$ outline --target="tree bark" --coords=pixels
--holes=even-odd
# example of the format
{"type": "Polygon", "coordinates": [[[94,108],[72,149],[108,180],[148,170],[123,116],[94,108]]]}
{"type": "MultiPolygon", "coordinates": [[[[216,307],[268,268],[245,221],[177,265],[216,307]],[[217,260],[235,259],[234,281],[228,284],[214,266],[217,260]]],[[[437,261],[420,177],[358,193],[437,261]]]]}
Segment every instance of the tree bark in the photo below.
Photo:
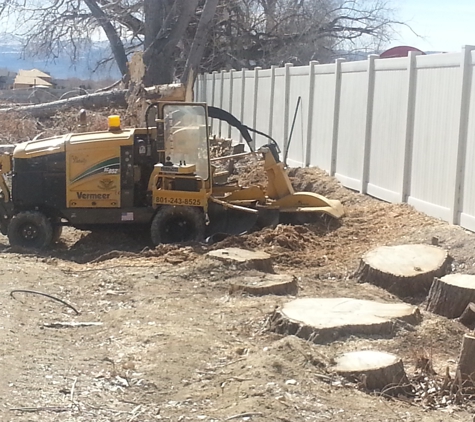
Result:
{"type": "Polygon", "coordinates": [[[461,377],[463,387],[473,387],[475,384],[475,358],[474,360],[475,352],[475,336],[467,334],[464,334],[457,370],[457,375],[461,377]]]}
{"type": "Polygon", "coordinates": [[[468,328],[472,330],[475,328],[475,303],[471,302],[470,302],[462,314],[459,319],[460,322],[468,328]]]}
{"type": "Polygon", "coordinates": [[[198,26],[185,66],[181,81],[185,86],[193,85],[195,81],[198,72],[198,68],[204,52],[211,22],[215,14],[219,0],[206,0],[198,26]]]}
{"type": "Polygon", "coordinates": [[[226,248],[212,251],[207,254],[210,257],[246,270],[254,269],[261,272],[270,273],[274,273],[270,254],[260,251],[253,251],[237,248],[226,248]]]}
{"type": "Polygon", "coordinates": [[[171,83],[174,79],[175,63],[175,56],[174,51],[178,43],[185,33],[187,27],[196,10],[199,0],[176,0],[174,3],[169,1],[164,5],[162,0],[145,0],[144,4],[145,26],[145,30],[144,53],[143,58],[146,70],[144,80],[144,85],[147,86],[171,83]]]}
{"type": "Polygon", "coordinates": [[[340,356],[335,359],[336,364],[330,369],[337,373],[352,381],[358,381],[360,388],[370,390],[378,390],[387,395],[394,395],[408,393],[411,389],[404,368],[402,360],[395,355],[379,351],[365,350],[346,353],[340,356]]]}
{"type": "Polygon", "coordinates": [[[241,293],[245,293],[258,296],[274,294],[272,295],[296,295],[298,292],[298,286],[297,279],[295,276],[284,274],[265,274],[262,276],[253,276],[235,277],[230,280],[229,294],[241,293]]]}
{"type": "Polygon", "coordinates": [[[455,318],[460,317],[471,301],[475,303],[475,276],[464,274],[453,274],[440,278],[435,278],[428,295],[427,308],[428,311],[450,318],[455,318]]]}
{"type": "Polygon", "coordinates": [[[141,20],[134,16],[130,10],[125,7],[121,6],[118,2],[111,2],[108,0],[98,0],[98,3],[106,7],[114,12],[115,17],[120,24],[124,26],[130,31],[132,32],[133,36],[144,35],[144,24],[141,20]]]}
{"type": "Polygon", "coordinates": [[[362,257],[359,268],[355,275],[360,282],[367,282],[383,288],[400,297],[420,298],[427,295],[435,277],[443,276],[449,271],[451,259],[445,250],[431,245],[399,245],[381,247],[371,250],[362,257]]]}
{"type": "Polygon", "coordinates": [[[89,9],[90,9],[91,13],[101,26],[105,33],[109,41],[114,58],[123,77],[126,76],[128,72],[127,63],[127,56],[122,41],[116,31],[110,20],[99,6],[95,0],[84,0],[89,9]]]}

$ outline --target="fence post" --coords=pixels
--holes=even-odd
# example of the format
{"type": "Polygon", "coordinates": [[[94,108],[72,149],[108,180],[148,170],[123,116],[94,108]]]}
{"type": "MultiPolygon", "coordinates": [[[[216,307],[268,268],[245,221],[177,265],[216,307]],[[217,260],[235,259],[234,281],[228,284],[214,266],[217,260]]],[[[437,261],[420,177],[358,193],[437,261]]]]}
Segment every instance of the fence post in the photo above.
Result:
{"type": "Polygon", "coordinates": [[[461,90],[461,103],[459,127],[457,151],[455,165],[455,181],[453,202],[451,219],[450,223],[455,224],[460,224],[460,216],[463,206],[463,197],[467,142],[469,120],[470,102],[472,79],[472,51],[475,50],[475,46],[465,45],[462,50],[461,67],[461,79],[462,83],[461,90]]]}
{"type": "Polygon", "coordinates": [[[371,143],[373,106],[374,102],[375,76],[375,59],[379,57],[378,55],[372,54],[368,56],[368,62],[367,77],[368,83],[367,92],[366,115],[365,130],[364,145],[363,162],[362,171],[360,192],[366,194],[369,178],[369,174],[371,154],[371,143]]]}
{"type": "Polygon", "coordinates": [[[289,123],[290,101],[290,68],[294,65],[291,63],[285,63],[285,86],[284,109],[284,128],[283,126],[284,132],[284,143],[282,151],[286,151],[289,141],[288,136],[289,138],[289,123]]]}
{"type": "Polygon", "coordinates": [[[411,188],[412,165],[413,149],[413,140],[415,116],[416,94],[417,79],[416,56],[420,54],[419,52],[409,51],[408,60],[408,95],[405,138],[403,171],[403,176],[400,200],[403,202],[407,202],[411,188]]]}
{"type": "Polygon", "coordinates": [[[341,66],[345,59],[341,58],[335,60],[335,98],[334,102],[333,125],[332,138],[331,151],[330,174],[332,176],[334,176],[336,172],[337,156],[339,121],[340,112],[341,90],[341,83],[342,71],[341,66]]]}
{"type": "MultiPolygon", "coordinates": [[[[218,73],[217,71],[213,71],[212,74],[212,80],[211,99],[211,104],[209,105],[214,106],[215,104],[215,96],[216,78],[216,74],[218,73]]],[[[212,132],[214,132],[213,127],[214,119],[211,119],[210,132],[211,134],[215,134],[212,132]]]]}
{"type": "Polygon", "coordinates": [[[213,71],[212,74],[212,83],[211,100],[211,105],[214,106],[215,104],[215,90],[216,80],[216,76],[218,72],[217,71],[213,71]]]}
{"type": "Polygon", "coordinates": [[[305,166],[309,167],[311,163],[312,142],[313,120],[314,103],[315,81],[315,67],[318,63],[318,61],[310,61],[309,66],[309,99],[308,106],[307,129],[307,139],[305,157],[305,166]]]}
{"type": "MultiPolygon", "coordinates": [[[[233,78],[235,71],[235,69],[230,69],[229,74],[230,87],[229,90],[229,97],[228,110],[232,115],[233,105],[233,95],[234,91],[233,82],[233,78]]],[[[232,128],[229,124],[228,127],[228,138],[231,138],[232,132],[231,128],[232,128]]]]}
{"type": "MultiPolygon", "coordinates": [[[[223,70],[220,73],[220,95],[219,106],[222,110],[223,107],[224,95],[224,76],[226,72],[227,71],[223,70]]],[[[219,137],[221,137],[222,127],[222,120],[219,120],[219,129],[218,134],[219,132],[219,137]]]]}
{"type": "Polygon", "coordinates": [[[207,77],[208,73],[204,73],[202,76],[202,84],[203,82],[202,89],[202,95],[200,99],[200,101],[205,102],[207,102],[207,77]]]}
{"type": "Polygon", "coordinates": [[[275,70],[277,67],[276,65],[272,65],[271,68],[271,76],[270,74],[271,80],[270,94],[269,115],[269,126],[268,133],[272,138],[273,124],[274,101],[275,95],[275,70]]]}
{"type": "MultiPolygon", "coordinates": [[[[252,128],[256,130],[257,118],[257,114],[258,96],[259,74],[259,70],[263,69],[260,67],[255,67],[254,70],[254,90],[253,107],[253,111],[252,128]]],[[[257,133],[253,132],[252,139],[252,148],[255,149],[256,138],[256,134],[257,133]]]]}
{"type": "Polygon", "coordinates": [[[200,98],[201,88],[202,86],[201,81],[202,75],[198,75],[196,78],[193,89],[193,101],[195,102],[199,102],[200,98]]]}

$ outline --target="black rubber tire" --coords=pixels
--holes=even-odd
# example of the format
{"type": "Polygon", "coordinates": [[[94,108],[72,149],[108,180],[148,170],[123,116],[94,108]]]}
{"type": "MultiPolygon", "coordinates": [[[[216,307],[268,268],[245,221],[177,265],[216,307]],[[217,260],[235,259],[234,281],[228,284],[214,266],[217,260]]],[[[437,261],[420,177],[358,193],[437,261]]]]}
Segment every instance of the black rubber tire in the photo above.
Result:
{"type": "Polygon", "coordinates": [[[11,246],[19,246],[27,248],[43,249],[51,245],[53,237],[53,227],[51,221],[42,213],[35,211],[29,211],[27,212],[20,212],[13,217],[9,225],[7,234],[11,246]]]}
{"type": "Polygon", "coordinates": [[[158,211],[152,221],[151,228],[151,237],[152,243],[156,246],[162,243],[176,243],[194,241],[200,241],[204,238],[205,230],[205,219],[203,211],[199,208],[194,207],[176,206],[162,206],[158,211]]]}

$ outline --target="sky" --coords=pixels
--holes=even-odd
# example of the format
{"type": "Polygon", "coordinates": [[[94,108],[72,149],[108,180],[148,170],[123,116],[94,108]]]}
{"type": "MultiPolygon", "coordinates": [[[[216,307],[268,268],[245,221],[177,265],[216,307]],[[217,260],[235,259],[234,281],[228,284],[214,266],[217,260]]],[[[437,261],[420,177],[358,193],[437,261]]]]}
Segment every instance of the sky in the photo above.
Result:
{"type": "Polygon", "coordinates": [[[398,20],[408,23],[411,27],[420,37],[412,33],[410,29],[402,27],[398,30],[399,34],[389,46],[410,45],[424,51],[442,51],[447,52],[460,51],[463,45],[475,45],[475,0],[394,0],[393,4],[396,10],[396,15],[398,20]]]}

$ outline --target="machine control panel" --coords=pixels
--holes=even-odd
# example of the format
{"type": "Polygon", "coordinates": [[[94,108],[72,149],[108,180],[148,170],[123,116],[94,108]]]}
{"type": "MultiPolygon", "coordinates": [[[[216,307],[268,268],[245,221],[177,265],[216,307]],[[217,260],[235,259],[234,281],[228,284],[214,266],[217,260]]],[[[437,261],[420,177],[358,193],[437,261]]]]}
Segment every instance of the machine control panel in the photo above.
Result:
{"type": "Polygon", "coordinates": [[[168,166],[166,162],[165,164],[156,164],[155,167],[158,168],[159,172],[165,174],[172,174],[189,175],[193,175],[196,171],[196,165],[194,164],[174,164],[170,163],[168,166]]]}

